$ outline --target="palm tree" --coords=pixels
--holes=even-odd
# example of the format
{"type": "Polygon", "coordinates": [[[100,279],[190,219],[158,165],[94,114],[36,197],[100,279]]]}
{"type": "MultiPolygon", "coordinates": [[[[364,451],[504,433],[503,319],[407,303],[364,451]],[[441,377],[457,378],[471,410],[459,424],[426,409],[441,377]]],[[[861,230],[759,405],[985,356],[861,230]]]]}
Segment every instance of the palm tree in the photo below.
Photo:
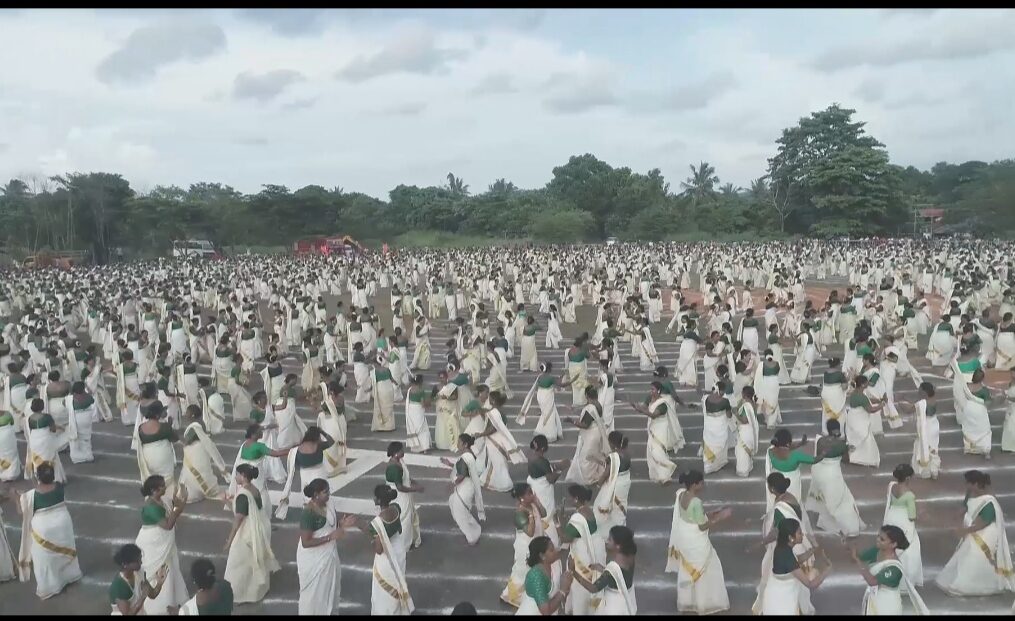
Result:
{"type": "Polygon", "coordinates": [[[736,197],[742,190],[742,188],[733,184],[728,182],[721,187],[720,191],[724,197],[736,197]]]}
{"type": "Polygon", "coordinates": [[[770,192],[766,177],[763,176],[751,181],[751,185],[749,191],[749,195],[753,201],[760,203],[765,201],[770,198],[770,192]]]}
{"type": "Polygon", "coordinates": [[[463,196],[468,196],[469,192],[467,184],[464,184],[462,179],[449,172],[447,176],[448,182],[447,189],[451,191],[453,194],[463,196]]]}
{"type": "Polygon", "coordinates": [[[506,181],[504,178],[500,178],[488,186],[488,192],[498,194],[508,194],[517,190],[517,187],[511,182],[506,181]]]}
{"type": "Polygon", "coordinates": [[[703,160],[698,168],[691,164],[690,167],[692,174],[680,185],[683,190],[682,195],[689,197],[694,205],[696,206],[708,200],[714,199],[716,195],[715,186],[719,184],[719,179],[715,172],[715,168],[703,160]]]}

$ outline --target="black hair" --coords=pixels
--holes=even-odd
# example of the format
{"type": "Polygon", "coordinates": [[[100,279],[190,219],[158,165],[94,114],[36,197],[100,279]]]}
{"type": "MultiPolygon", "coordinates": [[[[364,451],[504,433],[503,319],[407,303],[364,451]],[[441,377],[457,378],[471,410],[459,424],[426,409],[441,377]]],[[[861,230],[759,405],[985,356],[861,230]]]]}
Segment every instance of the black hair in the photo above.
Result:
{"type": "Polygon", "coordinates": [[[395,455],[400,452],[404,451],[404,444],[399,441],[392,441],[387,448],[387,456],[391,457],[395,455]]]}
{"type": "Polygon", "coordinates": [[[909,548],[910,544],[902,529],[894,525],[883,525],[881,531],[894,543],[895,543],[898,550],[903,551],[909,548]]]}
{"type": "Polygon", "coordinates": [[[704,477],[702,472],[694,469],[680,473],[677,481],[687,489],[696,484],[704,481],[704,477]]]}
{"type": "Polygon", "coordinates": [[[236,466],[235,471],[240,474],[249,481],[253,481],[257,479],[259,475],[259,470],[257,467],[247,463],[242,463],[236,466]]]}
{"type": "Polygon", "coordinates": [[[589,488],[578,484],[572,484],[567,487],[568,495],[577,501],[586,503],[592,500],[592,493],[589,488]]]}
{"type": "Polygon", "coordinates": [[[616,525],[611,528],[609,532],[609,538],[611,538],[619,549],[621,553],[627,556],[632,556],[637,554],[637,547],[634,541],[634,533],[629,527],[622,525],[616,525]]]}
{"type": "Polygon", "coordinates": [[[387,507],[397,496],[397,491],[386,484],[378,484],[374,490],[375,501],[382,507],[387,507]]]}
{"type": "Polygon", "coordinates": [[[36,476],[39,482],[43,484],[52,484],[55,479],[55,472],[54,467],[50,462],[45,462],[36,467],[36,476]]]}
{"type": "Polygon", "coordinates": [[[531,491],[530,485],[526,482],[519,482],[514,484],[513,488],[510,493],[513,498],[517,499],[521,498],[531,491]]]}
{"type": "Polygon", "coordinates": [[[203,590],[212,588],[216,581],[216,570],[211,560],[202,557],[195,560],[191,566],[191,579],[198,588],[203,590]]]}
{"type": "Polygon", "coordinates": [[[533,567],[541,562],[543,555],[552,547],[552,543],[547,536],[539,536],[532,539],[529,544],[528,550],[529,550],[526,562],[529,567],[533,567]]]}
{"type": "Polygon", "coordinates": [[[899,464],[893,471],[893,476],[897,482],[903,482],[911,477],[915,474],[914,470],[910,464],[899,464]]]}
{"type": "Polygon", "coordinates": [[[788,429],[782,428],[778,428],[775,432],[770,442],[773,447],[788,447],[792,441],[792,434],[788,429]]]}
{"type": "Polygon", "coordinates": [[[116,565],[122,568],[130,564],[141,563],[142,559],[142,551],[138,546],[132,543],[122,545],[114,554],[113,560],[116,565]]]}
{"type": "Polygon", "coordinates": [[[925,394],[929,397],[934,397],[936,390],[933,384],[929,382],[925,381],[920,384],[919,389],[925,394]]]}
{"type": "Polygon", "coordinates": [[[477,610],[471,602],[465,601],[458,604],[453,608],[450,614],[453,616],[457,615],[468,616],[477,616],[477,610]]]}
{"type": "Polygon", "coordinates": [[[544,451],[548,449],[548,441],[544,434],[535,434],[530,442],[529,447],[534,450],[540,451],[544,451]]]}
{"type": "Polygon", "coordinates": [[[622,449],[626,449],[628,445],[628,438],[624,436],[622,432],[618,431],[611,431],[608,436],[608,441],[610,445],[622,449]]]}
{"type": "Polygon", "coordinates": [[[768,487],[775,490],[778,495],[784,493],[790,488],[790,480],[780,472],[772,472],[767,477],[766,481],[768,487]]]}
{"type": "Polygon", "coordinates": [[[141,490],[143,497],[150,497],[157,489],[166,485],[164,477],[158,474],[149,476],[143,483],[141,490]]]}
{"type": "Polygon", "coordinates": [[[325,479],[317,478],[310,481],[305,487],[304,485],[303,494],[308,498],[312,498],[318,494],[329,489],[328,483],[325,479]]]}
{"type": "Polygon", "coordinates": [[[964,473],[964,478],[966,482],[984,488],[991,484],[991,480],[990,475],[978,470],[971,470],[964,473]]]}
{"type": "Polygon", "coordinates": [[[790,547],[789,541],[792,536],[796,534],[800,527],[800,524],[798,520],[791,518],[783,519],[778,528],[776,546],[779,547],[790,547]]]}

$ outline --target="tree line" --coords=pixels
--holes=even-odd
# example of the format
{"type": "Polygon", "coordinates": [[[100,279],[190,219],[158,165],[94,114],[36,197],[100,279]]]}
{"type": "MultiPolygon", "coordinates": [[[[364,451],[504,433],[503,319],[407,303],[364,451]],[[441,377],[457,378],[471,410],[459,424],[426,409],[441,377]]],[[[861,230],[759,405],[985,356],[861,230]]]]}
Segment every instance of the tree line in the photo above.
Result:
{"type": "Polygon", "coordinates": [[[798,235],[823,236],[912,234],[919,208],[944,208],[946,222],[980,233],[1015,230],[1015,161],[938,163],[928,171],[891,164],[886,147],[865,131],[863,122],[854,120],[855,111],[834,105],[802,119],[779,136],[765,174],[744,188],[723,182],[708,161],[689,166],[688,176],[674,189],[657,168],[641,174],[626,167],[616,168],[590,154],[577,155],[553,169],[550,181],[540,189],[522,189],[502,178],[478,193],[451,172],[443,185],[424,187],[400,185],[390,191],[387,202],[339,187],[311,185],[293,191],[284,186],[268,184],[255,194],[245,194],[220,183],[196,183],[187,188],[159,186],[148,192],[135,191],[121,175],[109,173],[74,173],[55,177],[12,179],[0,189],[0,243],[32,253],[41,250],[88,250],[101,263],[118,247],[130,253],[163,254],[175,239],[206,238],[225,246],[280,246],[313,235],[347,234],[367,242],[398,242],[406,231],[428,230],[491,239],[566,242],[607,238],[645,240],[798,235]]]}

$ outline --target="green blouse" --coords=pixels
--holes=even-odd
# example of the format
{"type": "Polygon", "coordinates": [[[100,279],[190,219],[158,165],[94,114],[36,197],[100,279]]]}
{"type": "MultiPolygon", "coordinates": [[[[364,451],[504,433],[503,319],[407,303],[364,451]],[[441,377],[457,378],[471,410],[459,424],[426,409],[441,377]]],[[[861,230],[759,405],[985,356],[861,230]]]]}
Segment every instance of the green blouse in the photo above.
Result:
{"type": "Polygon", "coordinates": [[[142,444],[148,444],[163,440],[167,440],[171,442],[176,442],[179,438],[177,433],[167,421],[159,424],[159,430],[153,434],[149,434],[138,428],[138,435],[142,444]]]}
{"type": "MultiPolygon", "coordinates": [[[[580,538],[580,534],[576,527],[575,527],[569,523],[563,527],[564,532],[568,534],[572,538],[580,538]]],[[[595,534],[597,530],[597,524],[594,516],[591,518],[587,518],[588,527],[591,535],[595,534]]]]}
{"type": "MultiPolygon", "coordinates": [[[[249,515],[249,501],[247,495],[243,494],[239,494],[235,500],[235,513],[247,516],[249,515]]],[[[262,509],[262,500],[260,494],[256,492],[253,492],[255,503],[258,509],[262,509]]]]}
{"type": "Polygon", "coordinates": [[[541,566],[537,565],[528,570],[525,580],[525,592],[529,597],[533,599],[537,606],[545,604],[550,601],[550,594],[552,587],[551,579],[545,574],[541,566]]]}
{"type": "Polygon", "coordinates": [[[907,515],[910,520],[914,520],[916,517],[916,507],[915,494],[911,491],[907,491],[898,497],[890,496],[890,506],[895,507],[897,506],[905,508],[907,515]]]}
{"type": "Polygon", "coordinates": [[[33,499],[33,510],[38,510],[52,507],[63,502],[65,498],[64,485],[57,483],[53,490],[46,492],[41,492],[36,489],[33,499]]]}
{"type": "MultiPolygon", "coordinates": [[[[881,585],[892,588],[897,588],[901,582],[903,577],[902,571],[898,567],[890,566],[879,572],[875,577],[879,585],[881,585]]],[[[869,565],[874,565],[877,561],[878,552],[876,547],[872,547],[858,554],[858,558],[865,563],[869,565]]]]}
{"type": "Polygon", "coordinates": [[[143,525],[156,525],[166,518],[167,510],[160,504],[150,502],[146,502],[141,511],[141,521],[143,525]]]}
{"type": "Polygon", "coordinates": [[[255,461],[261,459],[270,455],[271,449],[261,442],[255,442],[248,445],[243,445],[240,450],[241,458],[248,461],[255,461]]]}
{"type": "Polygon", "coordinates": [[[811,464],[815,463],[815,458],[799,451],[793,450],[786,459],[781,459],[777,457],[770,450],[769,457],[773,468],[781,472],[791,472],[796,471],[801,464],[811,464]]]}
{"type": "MultiPolygon", "coordinates": [[[[993,503],[987,502],[977,515],[984,524],[991,524],[995,522],[996,518],[996,514],[993,503]]],[[[968,508],[970,497],[967,492],[967,494],[964,500],[964,505],[968,508]]]]}
{"type": "Polygon", "coordinates": [[[679,512],[682,519],[689,523],[700,525],[707,523],[708,519],[705,513],[701,499],[696,497],[689,502],[686,508],[680,507],[679,512]]]}

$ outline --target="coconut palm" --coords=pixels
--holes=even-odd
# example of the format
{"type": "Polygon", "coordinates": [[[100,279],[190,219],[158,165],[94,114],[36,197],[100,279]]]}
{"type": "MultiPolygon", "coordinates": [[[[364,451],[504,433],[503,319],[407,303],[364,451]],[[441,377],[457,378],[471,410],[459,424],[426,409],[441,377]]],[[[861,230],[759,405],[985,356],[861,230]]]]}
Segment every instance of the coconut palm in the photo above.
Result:
{"type": "Polygon", "coordinates": [[[694,206],[714,199],[717,194],[715,188],[719,184],[719,179],[715,172],[715,168],[703,160],[697,168],[693,165],[689,165],[692,173],[680,186],[683,190],[682,195],[689,197],[694,206]]]}

